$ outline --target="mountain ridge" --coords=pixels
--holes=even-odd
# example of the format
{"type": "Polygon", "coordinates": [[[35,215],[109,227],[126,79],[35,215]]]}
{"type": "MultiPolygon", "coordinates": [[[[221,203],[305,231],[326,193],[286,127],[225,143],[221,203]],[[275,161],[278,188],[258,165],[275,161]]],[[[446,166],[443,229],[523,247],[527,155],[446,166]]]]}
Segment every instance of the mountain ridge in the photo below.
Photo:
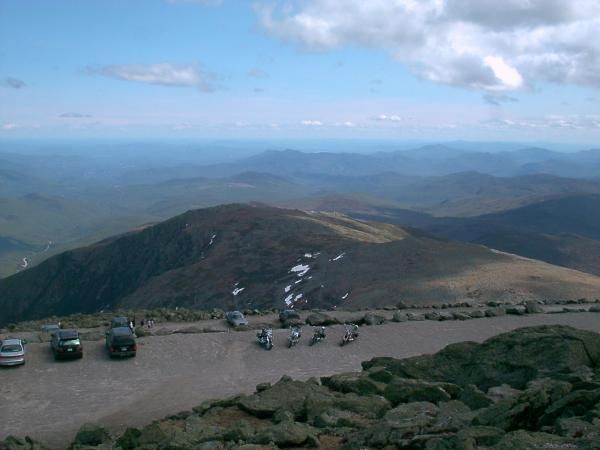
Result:
{"type": "Polygon", "coordinates": [[[383,306],[405,300],[415,303],[445,303],[470,299],[495,300],[593,297],[600,289],[600,278],[579,272],[492,251],[482,246],[444,240],[389,224],[358,221],[336,214],[312,213],[261,206],[236,204],[190,211],[163,222],[82,248],[59,254],[32,268],[0,281],[0,309],[9,313],[2,316],[4,322],[122,307],[143,308],[167,307],[218,308],[244,308],[301,307],[314,308],[383,306]]]}

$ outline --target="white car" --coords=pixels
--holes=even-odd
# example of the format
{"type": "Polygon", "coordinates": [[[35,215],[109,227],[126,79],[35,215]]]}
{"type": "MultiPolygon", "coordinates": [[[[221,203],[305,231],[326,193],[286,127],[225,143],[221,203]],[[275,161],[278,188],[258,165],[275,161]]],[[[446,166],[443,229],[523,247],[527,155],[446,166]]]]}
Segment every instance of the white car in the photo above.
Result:
{"type": "Polygon", "coordinates": [[[0,366],[17,365],[21,365],[25,364],[25,349],[24,342],[20,339],[6,339],[0,342],[0,366]]]}

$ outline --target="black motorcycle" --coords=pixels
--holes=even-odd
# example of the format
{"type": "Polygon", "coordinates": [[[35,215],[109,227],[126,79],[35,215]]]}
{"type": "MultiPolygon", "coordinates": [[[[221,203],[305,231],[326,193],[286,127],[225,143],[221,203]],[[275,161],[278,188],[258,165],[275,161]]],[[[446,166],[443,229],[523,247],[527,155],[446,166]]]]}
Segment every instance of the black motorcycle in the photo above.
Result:
{"type": "Polygon", "coordinates": [[[345,331],[340,345],[343,346],[357,339],[359,335],[359,331],[358,325],[354,324],[344,324],[345,331]]]}
{"type": "Polygon", "coordinates": [[[296,345],[299,341],[301,337],[302,333],[302,327],[296,326],[292,326],[294,327],[290,327],[290,334],[288,338],[288,348],[290,348],[296,345]]]}
{"type": "Polygon", "coordinates": [[[325,339],[326,337],[325,327],[319,327],[314,329],[314,332],[309,344],[311,346],[325,339]]]}
{"type": "Polygon", "coordinates": [[[271,350],[273,346],[273,332],[271,328],[263,328],[261,331],[257,332],[257,337],[259,344],[267,350],[271,350]]]}

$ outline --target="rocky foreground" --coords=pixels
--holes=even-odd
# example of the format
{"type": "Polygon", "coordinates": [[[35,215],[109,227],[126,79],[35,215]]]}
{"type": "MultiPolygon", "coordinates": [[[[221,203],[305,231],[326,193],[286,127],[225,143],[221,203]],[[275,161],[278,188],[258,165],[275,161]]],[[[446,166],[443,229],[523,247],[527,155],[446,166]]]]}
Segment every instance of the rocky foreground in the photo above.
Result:
{"type": "MultiPolygon", "coordinates": [[[[129,429],[119,436],[112,436],[102,427],[90,424],[81,428],[70,449],[137,449],[156,450],[201,449],[321,448],[326,449],[532,449],[553,448],[586,449],[600,448],[600,334],[562,326],[541,326],[521,329],[494,337],[481,344],[466,342],[450,345],[438,353],[405,359],[377,358],[363,363],[363,372],[348,373],[301,382],[285,377],[273,385],[258,385],[255,394],[206,402],[193,409],[155,422],[141,429],[129,429]]],[[[0,449],[44,449],[43,445],[28,438],[22,439],[10,437],[0,443],[0,449]]]]}

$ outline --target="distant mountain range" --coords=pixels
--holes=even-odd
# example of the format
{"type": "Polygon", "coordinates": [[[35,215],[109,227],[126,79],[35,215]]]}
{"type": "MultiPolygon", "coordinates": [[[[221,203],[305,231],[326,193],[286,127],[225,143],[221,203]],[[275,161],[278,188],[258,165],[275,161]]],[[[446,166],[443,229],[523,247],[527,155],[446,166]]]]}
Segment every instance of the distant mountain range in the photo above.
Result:
{"type": "Polygon", "coordinates": [[[584,195],[566,195],[495,213],[463,218],[437,217],[380,203],[365,197],[356,198],[341,196],[333,196],[322,198],[313,198],[311,203],[307,200],[304,207],[327,211],[336,211],[348,214],[356,218],[399,224],[406,226],[417,227],[442,238],[481,244],[489,247],[554,264],[600,275],[600,194],[586,194],[584,195]]]}
{"type": "Polygon", "coordinates": [[[441,145],[418,148],[414,150],[368,154],[344,153],[306,153],[294,150],[278,151],[269,151],[233,162],[208,166],[199,169],[204,175],[220,177],[228,176],[245,171],[252,171],[288,175],[314,174],[336,176],[363,176],[374,175],[386,172],[415,176],[439,176],[471,171],[502,177],[537,174],[548,174],[567,177],[582,178],[600,176],[600,150],[590,150],[571,153],[562,153],[540,148],[525,148],[520,150],[491,153],[462,150],[441,145]]]}
{"type": "Polygon", "coordinates": [[[386,224],[361,222],[337,214],[314,213],[260,206],[229,205],[191,211],[166,221],[88,246],[59,254],[28,270],[0,280],[0,325],[13,321],[79,312],[91,312],[115,307],[148,308],[166,306],[173,307],[224,308],[309,307],[314,308],[380,306],[404,301],[410,303],[445,303],[468,299],[493,300],[588,297],[600,293],[600,277],[492,251],[482,246],[437,239],[412,230],[386,224]]]}

